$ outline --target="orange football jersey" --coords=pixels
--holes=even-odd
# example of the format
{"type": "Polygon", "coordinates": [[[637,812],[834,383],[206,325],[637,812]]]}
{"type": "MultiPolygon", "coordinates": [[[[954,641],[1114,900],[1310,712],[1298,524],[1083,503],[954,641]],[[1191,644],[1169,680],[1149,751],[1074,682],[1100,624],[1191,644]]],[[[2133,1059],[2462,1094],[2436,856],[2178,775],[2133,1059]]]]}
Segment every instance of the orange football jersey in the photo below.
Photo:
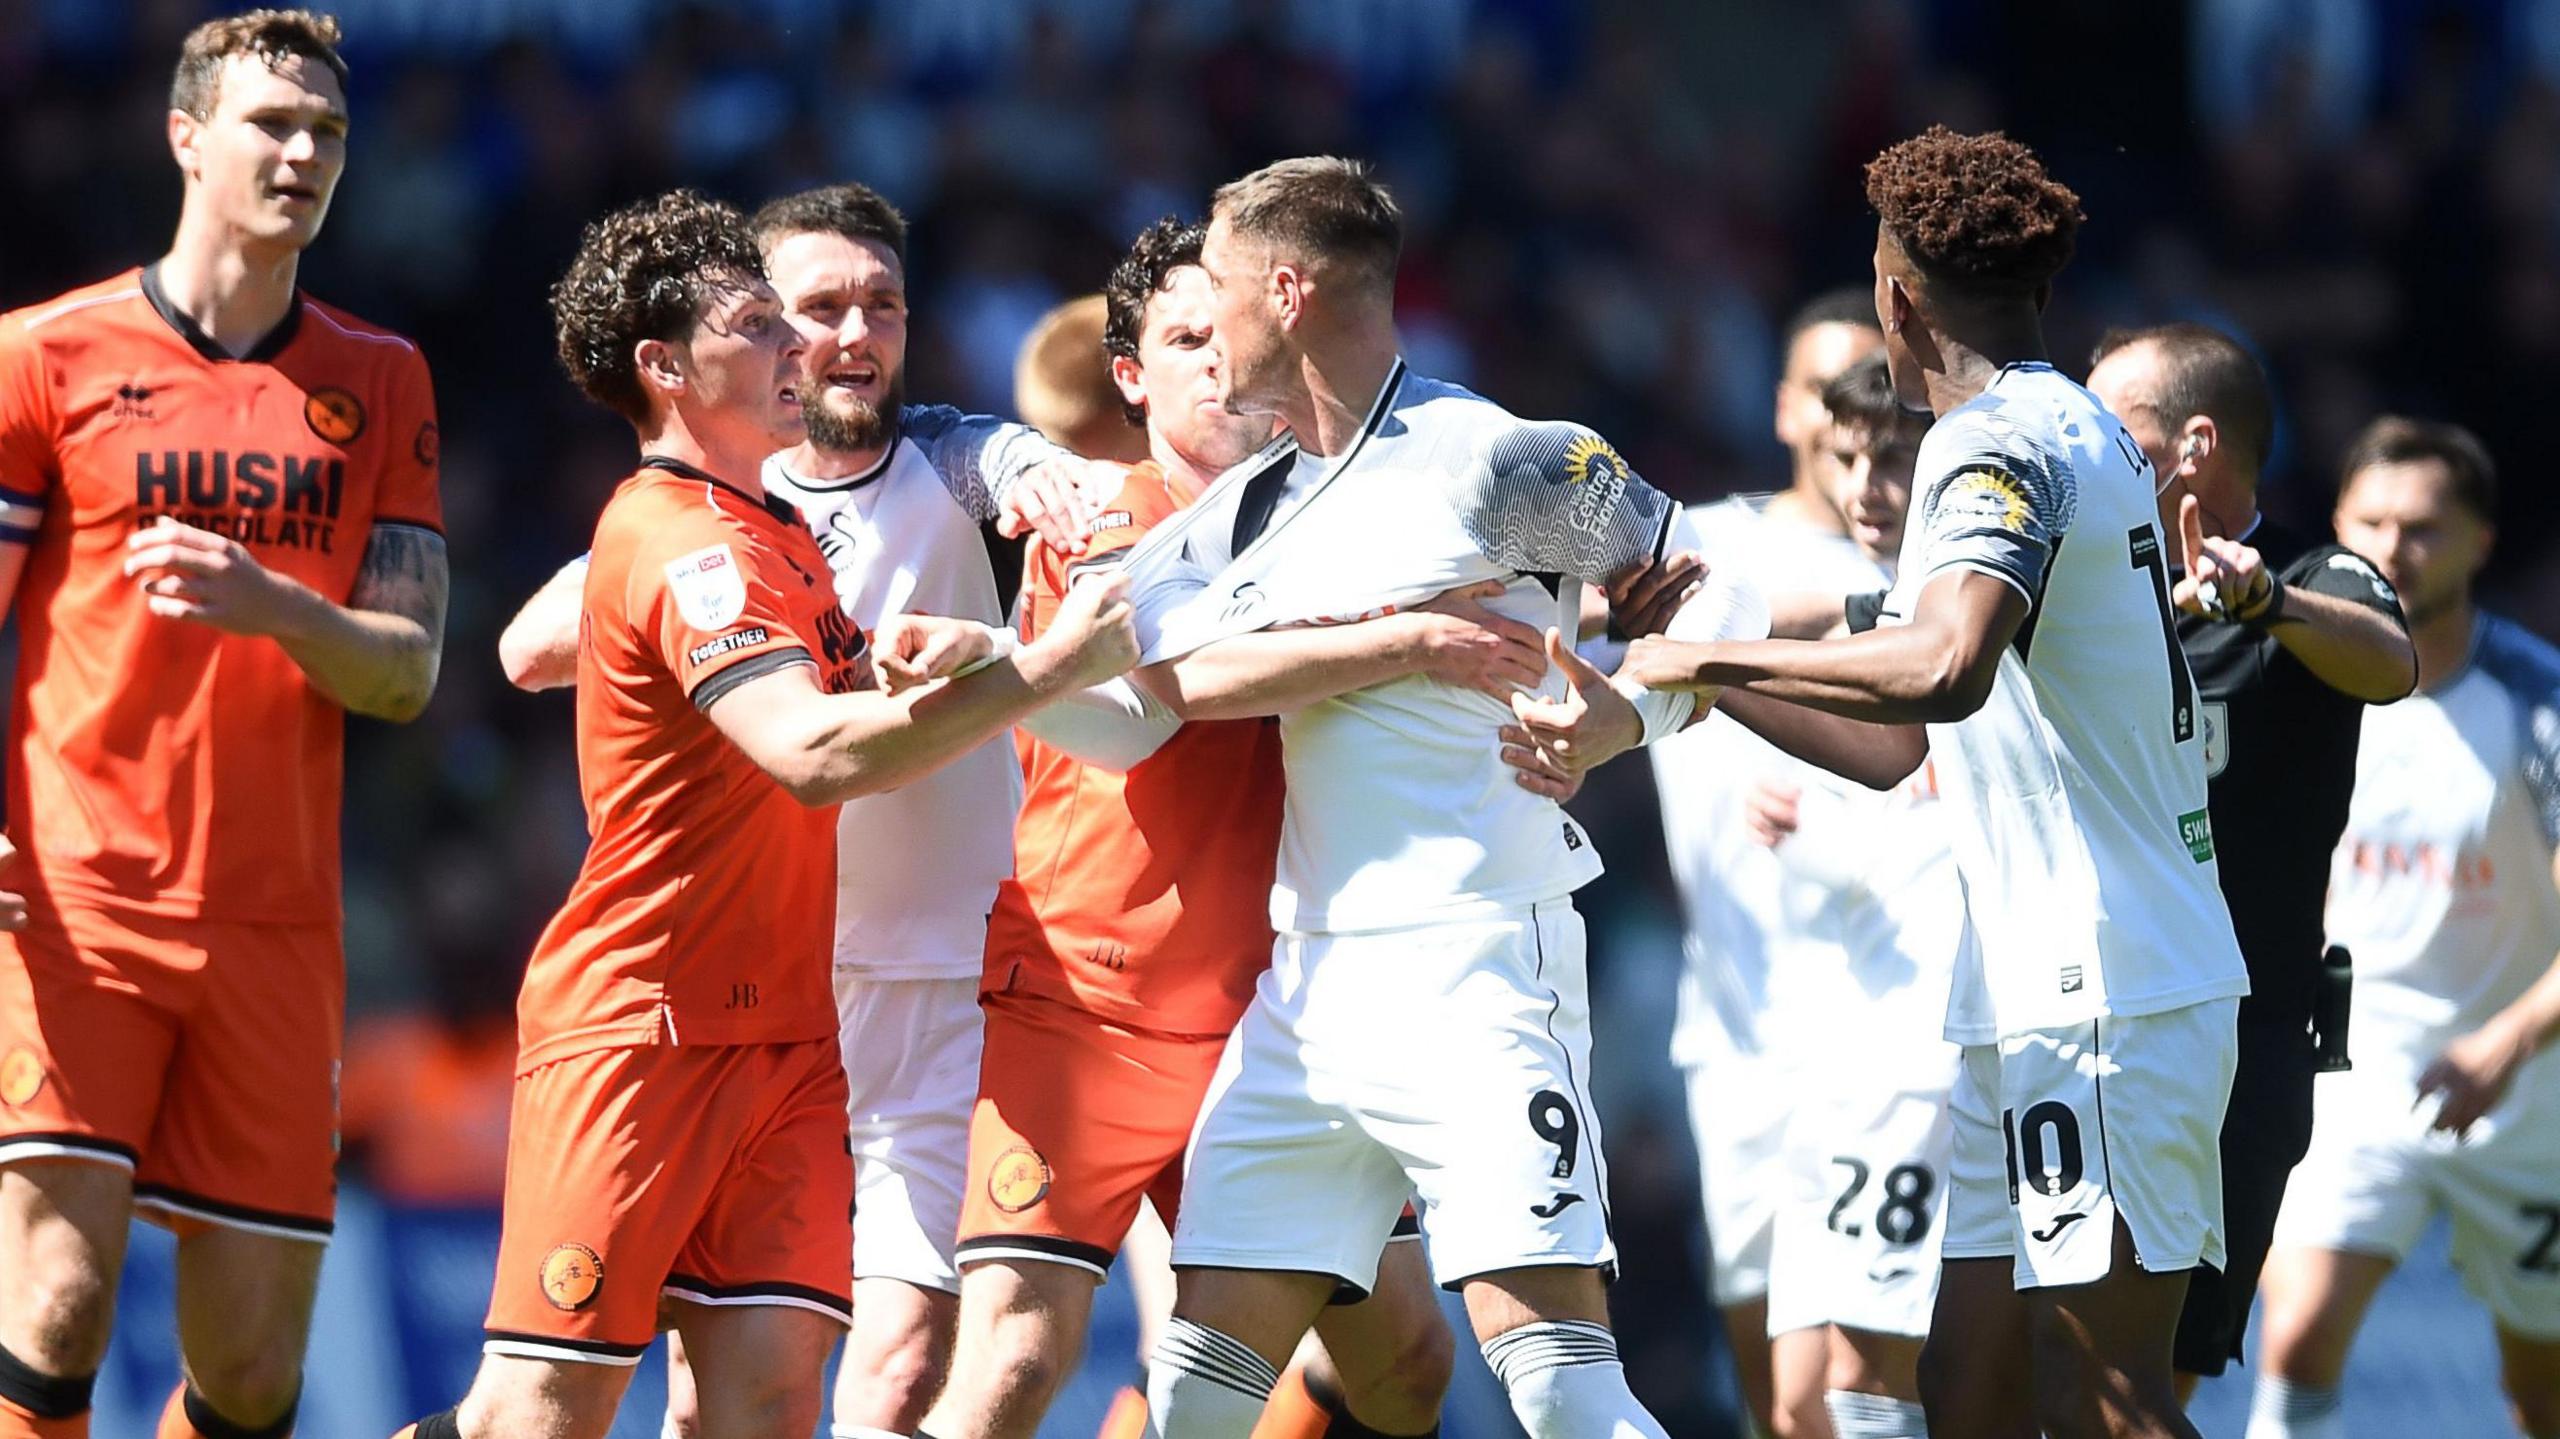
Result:
{"type": "MultiPolygon", "coordinates": [[[[1017,730],[1026,794],[1016,832],[1016,875],[1001,886],[991,918],[983,989],[1046,994],[1115,1020],[1173,1034],[1221,1034],[1234,1026],[1272,952],[1269,906],[1282,817],[1283,781],[1277,720],[1255,719],[1190,723],[1125,775],[1080,763],[1017,730]]],[[[1070,569],[1125,550],[1178,507],[1159,466],[1144,464],[1131,469],[1118,496],[1099,514],[1088,552],[1072,560],[1037,545],[1026,573],[1020,620],[1026,639],[1042,632],[1065,594],[1070,569]]]]}
{"type": "Polygon", "coordinates": [[[591,842],[572,891],[531,955],[519,1000],[520,1072],[554,1059],[612,1045],[777,1043],[835,1036],[831,979],[837,807],[801,805],[718,730],[704,711],[739,684],[788,665],[815,664],[821,688],[839,694],[868,684],[867,636],[840,610],[823,552],[788,505],[756,498],[696,468],[653,458],[616,490],[599,519],[583,595],[576,698],[576,745],[591,842]]]}
{"type": "Polygon", "coordinates": [[[168,302],[147,268],[0,317],[0,539],[29,547],[15,602],[22,636],[8,764],[7,830],[49,890],[65,900],[235,921],[334,924],[339,918],[343,713],[274,641],[150,614],[138,585],[122,573],[128,535],[165,517],[231,536],[264,565],[341,604],[349,599],[376,524],[440,528],[437,425],[427,365],[414,344],[304,296],[249,354],[229,358],[168,302]]]}

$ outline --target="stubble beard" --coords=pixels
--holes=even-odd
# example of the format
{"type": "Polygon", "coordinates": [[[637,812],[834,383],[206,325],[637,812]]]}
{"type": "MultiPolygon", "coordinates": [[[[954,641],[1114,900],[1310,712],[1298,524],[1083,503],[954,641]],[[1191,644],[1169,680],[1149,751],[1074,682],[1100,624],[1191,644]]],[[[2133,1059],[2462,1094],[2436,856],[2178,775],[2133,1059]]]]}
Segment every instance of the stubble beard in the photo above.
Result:
{"type": "Polygon", "coordinates": [[[897,413],[905,406],[906,376],[902,366],[887,386],[884,404],[876,405],[866,400],[854,399],[850,412],[842,412],[826,401],[823,386],[815,403],[803,405],[803,417],[808,441],[818,451],[836,454],[860,454],[881,448],[893,437],[897,413]]]}

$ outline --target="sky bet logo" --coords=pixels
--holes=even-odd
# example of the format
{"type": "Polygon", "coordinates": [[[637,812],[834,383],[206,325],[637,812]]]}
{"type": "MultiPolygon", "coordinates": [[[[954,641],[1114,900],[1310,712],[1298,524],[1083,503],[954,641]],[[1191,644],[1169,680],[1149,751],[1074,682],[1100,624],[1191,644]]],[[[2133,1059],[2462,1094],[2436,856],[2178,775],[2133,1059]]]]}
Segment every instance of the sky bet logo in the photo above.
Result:
{"type": "Polygon", "coordinates": [[[136,453],[136,525],[148,524],[156,515],[171,514],[185,523],[221,534],[247,545],[292,547],[329,553],[343,497],[345,460],[321,456],[279,456],[259,451],[165,450],[136,453]]]}

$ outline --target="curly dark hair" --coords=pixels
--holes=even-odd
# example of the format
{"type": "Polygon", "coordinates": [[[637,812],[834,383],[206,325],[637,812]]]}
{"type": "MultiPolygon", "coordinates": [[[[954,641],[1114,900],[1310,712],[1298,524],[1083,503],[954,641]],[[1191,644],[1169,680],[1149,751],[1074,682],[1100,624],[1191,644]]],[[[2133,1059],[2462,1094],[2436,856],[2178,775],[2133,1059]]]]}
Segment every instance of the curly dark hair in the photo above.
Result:
{"type": "Polygon", "coordinates": [[[550,293],[558,356],[570,379],[590,398],[643,427],[650,422],[650,404],[636,372],[635,345],[645,339],[676,340],[690,333],[713,294],[764,273],[759,252],[746,219],[731,205],[680,189],[624,207],[589,224],[569,268],[550,293]]]}
{"type": "Polygon", "coordinates": [[[1887,233],[1927,279],[1979,300],[2011,300],[2031,297],[2069,263],[2083,214],[2077,194],[2049,176],[2034,152],[2000,132],[1966,136],[1937,125],[1885,150],[1865,167],[1865,194],[1887,233]]]}
{"type": "MultiPolygon", "coordinates": [[[[1205,227],[1166,215],[1137,235],[1126,255],[1115,266],[1102,289],[1107,309],[1101,344],[1107,357],[1137,359],[1146,301],[1166,288],[1174,269],[1200,264],[1205,227]]],[[[1131,425],[1144,426],[1146,417],[1143,408],[1122,401],[1123,410],[1131,425]]]]}

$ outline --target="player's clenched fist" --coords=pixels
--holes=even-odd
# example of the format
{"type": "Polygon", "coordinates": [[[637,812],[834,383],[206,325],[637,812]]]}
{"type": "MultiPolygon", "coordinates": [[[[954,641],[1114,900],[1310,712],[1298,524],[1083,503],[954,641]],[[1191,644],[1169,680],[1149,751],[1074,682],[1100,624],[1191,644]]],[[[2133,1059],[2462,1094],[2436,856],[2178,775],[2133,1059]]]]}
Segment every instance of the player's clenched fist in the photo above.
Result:
{"type": "Polygon", "coordinates": [[[1516,691],[1536,688],[1544,679],[1548,663],[1540,630],[1490,610],[1482,602],[1502,594],[1504,581],[1490,580],[1446,591],[1398,618],[1411,629],[1421,672],[1449,684],[1477,690],[1507,702],[1516,691]]]}
{"type": "Polygon", "coordinates": [[[164,515],[157,524],[129,535],[123,573],[140,583],[150,611],[157,616],[192,620],[237,634],[276,634],[286,625],[289,588],[237,542],[206,530],[184,525],[164,515]]]}
{"type": "Polygon", "coordinates": [[[886,618],[874,633],[875,666],[885,692],[894,695],[929,682],[962,674],[984,663],[994,655],[995,639],[990,629],[978,622],[934,615],[900,614],[886,618]]]}
{"type": "Polygon", "coordinates": [[[1023,649],[1019,660],[1024,674],[1035,686],[1060,691],[1085,688],[1121,675],[1136,665],[1139,653],[1128,576],[1113,574],[1072,584],[1045,633],[1023,649]]]}

